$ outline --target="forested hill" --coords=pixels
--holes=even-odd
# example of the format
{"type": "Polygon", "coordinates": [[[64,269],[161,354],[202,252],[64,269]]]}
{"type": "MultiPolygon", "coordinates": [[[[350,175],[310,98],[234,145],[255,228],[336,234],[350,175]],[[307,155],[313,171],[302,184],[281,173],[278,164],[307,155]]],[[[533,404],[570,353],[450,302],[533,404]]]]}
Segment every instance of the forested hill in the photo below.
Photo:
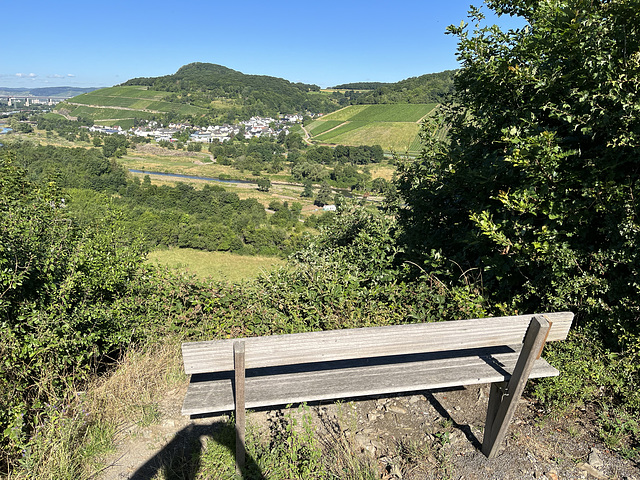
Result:
{"type": "Polygon", "coordinates": [[[428,103],[440,103],[450,98],[454,89],[454,76],[457,70],[449,70],[437,73],[432,73],[410,78],[394,83],[382,83],[377,85],[373,83],[358,83],[342,85],[334,88],[353,88],[357,90],[356,86],[375,86],[368,92],[357,92],[351,97],[352,103],[363,104],[376,104],[409,103],[415,104],[428,103]]]}
{"type": "Polygon", "coordinates": [[[175,74],[158,77],[132,79],[121,85],[126,86],[147,86],[152,90],[176,93],[174,101],[187,101],[194,106],[209,107],[211,103],[225,99],[246,107],[259,106],[258,110],[264,110],[282,113],[292,113],[307,110],[318,112],[334,111],[338,106],[327,97],[309,94],[320,90],[320,86],[298,83],[293,83],[282,78],[260,75],[250,75],[219,65],[207,63],[191,63],[180,68],[175,74]]]}

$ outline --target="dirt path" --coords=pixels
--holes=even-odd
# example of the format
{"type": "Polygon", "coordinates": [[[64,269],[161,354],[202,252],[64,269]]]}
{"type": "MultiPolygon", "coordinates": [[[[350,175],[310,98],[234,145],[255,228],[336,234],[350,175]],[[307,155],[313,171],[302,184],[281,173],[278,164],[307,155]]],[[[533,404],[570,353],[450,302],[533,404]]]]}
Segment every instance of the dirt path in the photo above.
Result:
{"type": "Polygon", "coordinates": [[[301,127],[304,133],[305,134],[303,138],[304,142],[308,144],[309,145],[313,145],[311,141],[310,140],[310,133],[308,132],[303,124],[301,124],[301,127]]]}
{"type": "MultiPolygon", "coordinates": [[[[503,448],[495,459],[488,460],[478,450],[481,439],[488,392],[488,386],[432,392],[424,392],[398,397],[383,397],[340,404],[330,403],[310,406],[317,434],[321,436],[342,431],[359,455],[368,455],[378,460],[381,479],[416,480],[448,478],[487,480],[556,479],[615,479],[640,480],[640,465],[616,455],[598,441],[592,421],[593,415],[586,411],[580,418],[565,418],[551,419],[542,415],[531,401],[522,399],[503,448]],[[417,446],[422,456],[405,454],[411,445],[417,446]]],[[[174,478],[194,478],[200,465],[197,460],[215,431],[227,425],[227,416],[216,416],[208,418],[188,419],[180,415],[180,406],[187,384],[168,392],[161,406],[158,423],[146,426],[132,425],[124,429],[118,440],[118,448],[99,477],[103,480],[174,478]]],[[[267,424],[278,412],[251,412],[247,420],[262,427],[267,424]]]]}
{"type": "Polygon", "coordinates": [[[432,113],[441,105],[439,104],[438,103],[435,107],[422,117],[415,123],[420,124],[429,116],[433,114],[432,113]]]}
{"type": "Polygon", "coordinates": [[[330,129],[323,132],[322,131],[322,135],[333,131],[343,126],[352,123],[349,121],[345,121],[330,129]]]}
{"type": "Polygon", "coordinates": [[[159,111],[147,109],[137,109],[129,107],[110,106],[100,105],[85,104],[72,102],[66,102],[68,105],[88,107],[102,109],[124,110],[127,111],[142,111],[148,113],[152,113],[161,114],[166,112],[159,111]]]}

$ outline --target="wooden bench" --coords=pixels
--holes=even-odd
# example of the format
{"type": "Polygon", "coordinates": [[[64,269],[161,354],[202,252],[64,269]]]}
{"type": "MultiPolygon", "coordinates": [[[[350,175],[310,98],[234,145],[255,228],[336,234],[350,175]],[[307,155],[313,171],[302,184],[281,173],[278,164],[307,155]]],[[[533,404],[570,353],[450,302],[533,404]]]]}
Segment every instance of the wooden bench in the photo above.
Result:
{"type": "Polygon", "coordinates": [[[565,340],[571,325],[574,314],[566,312],[541,314],[340,330],[184,343],[182,349],[185,371],[191,378],[182,409],[183,415],[193,415],[235,411],[237,439],[236,463],[241,466],[244,461],[244,436],[245,408],[280,406],[296,403],[420,391],[441,388],[490,383],[491,387],[481,451],[490,458],[496,455],[528,378],[556,376],[559,372],[540,357],[545,342],[565,340]]]}

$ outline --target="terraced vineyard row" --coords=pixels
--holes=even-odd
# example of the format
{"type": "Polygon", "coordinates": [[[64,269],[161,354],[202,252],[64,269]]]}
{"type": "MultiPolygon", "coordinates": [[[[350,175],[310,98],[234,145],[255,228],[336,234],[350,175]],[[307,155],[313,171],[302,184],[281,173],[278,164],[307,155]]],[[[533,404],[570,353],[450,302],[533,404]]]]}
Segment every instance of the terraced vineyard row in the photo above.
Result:
{"type": "Polygon", "coordinates": [[[195,115],[205,113],[205,109],[185,104],[162,101],[171,93],[146,90],[144,87],[131,86],[107,88],[74,97],[71,104],[61,104],[60,108],[66,108],[72,116],[81,116],[91,118],[97,123],[106,119],[151,118],[154,112],[166,113],[170,112],[183,115],[195,115]]]}

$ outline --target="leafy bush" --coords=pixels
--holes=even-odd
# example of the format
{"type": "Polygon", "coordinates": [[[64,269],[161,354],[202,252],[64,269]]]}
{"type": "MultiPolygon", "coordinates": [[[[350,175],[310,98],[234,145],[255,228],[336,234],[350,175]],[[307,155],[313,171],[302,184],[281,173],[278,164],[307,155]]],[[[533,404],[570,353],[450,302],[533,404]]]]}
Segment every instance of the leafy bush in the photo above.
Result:
{"type": "Polygon", "coordinates": [[[57,404],[86,379],[99,360],[106,354],[112,354],[142,337],[146,329],[136,316],[132,293],[144,285],[136,281],[143,257],[140,243],[126,237],[108,217],[101,224],[79,227],[69,216],[55,183],[41,186],[28,182],[24,171],[14,166],[8,154],[4,153],[0,158],[0,326],[3,336],[0,352],[0,445],[3,459],[12,458],[33,432],[35,422],[47,416],[48,403],[57,404]]]}
{"type": "Polygon", "coordinates": [[[637,280],[640,273],[640,212],[636,192],[640,186],[638,155],[640,147],[640,76],[640,11],[635,3],[618,0],[606,2],[489,1],[489,5],[498,13],[522,15],[529,23],[526,28],[502,33],[496,26],[481,27],[482,14],[474,9],[471,13],[472,23],[448,28],[459,40],[458,58],[463,65],[455,79],[458,98],[424,126],[425,151],[417,162],[405,162],[400,168],[398,187],[401,198],[398,208],[406,257],[429,270],[434,263],[444,267],[441,274],[454,279],[458,267],[479,271],[492,311],[524,312],[569,309],[577,313],[576,324],[586,328],[611,355],[618,355],[618,380],[629,383],[622,393],[610,397],[638,409],[637,397],[631,394],[640,387],[640,368],[637,361],[640,344],[640,285],[637,280]],[[443,140],[437,132],[449,127],[449,137],[443,140]]]}

